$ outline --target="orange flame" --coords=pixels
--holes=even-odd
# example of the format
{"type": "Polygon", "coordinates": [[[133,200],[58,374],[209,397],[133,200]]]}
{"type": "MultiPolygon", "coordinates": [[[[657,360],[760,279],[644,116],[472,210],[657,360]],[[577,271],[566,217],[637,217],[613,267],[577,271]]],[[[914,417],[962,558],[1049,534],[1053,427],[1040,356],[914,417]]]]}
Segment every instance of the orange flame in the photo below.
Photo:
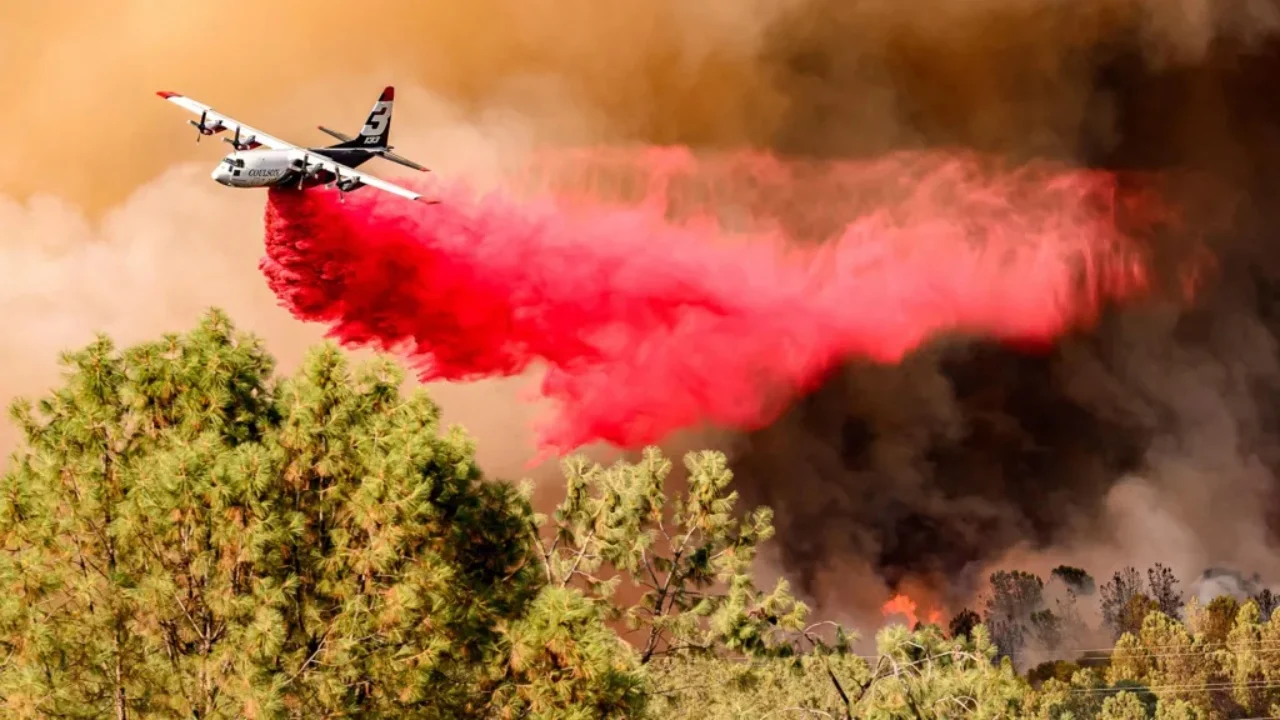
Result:
{"type": "MultiPolygon", "coordinates": [[[[897,594],[882,606],[882,614],[886,617],[893,615],[905,616],[908,621],[908,627],[915,627],[918,621],[917,611],[918,607],[917,602],[905,594],[897,594]]],[[[927,614],[926,624],[941,624],[942,611],[938,609],[932,609],[927,614]]]]}

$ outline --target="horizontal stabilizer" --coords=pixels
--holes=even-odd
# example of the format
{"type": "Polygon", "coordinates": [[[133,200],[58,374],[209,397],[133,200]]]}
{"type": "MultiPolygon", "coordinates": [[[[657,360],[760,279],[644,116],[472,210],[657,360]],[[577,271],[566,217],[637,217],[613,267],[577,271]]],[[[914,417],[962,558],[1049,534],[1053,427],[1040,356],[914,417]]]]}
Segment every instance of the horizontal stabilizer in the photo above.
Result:
{"type": "Polygon", "coordinates": [[[354,139],[350,136],[345,134],[328,128],[323,126],[318,126],[318,129],[340,141],[345,142],[349,142],[354,139]]]}
{"type": "Polygon", "coordinates": [[[385,159],[422,172],[428,172],[427,168],[403,157],[387,150],[378,153],[385,159]]]}

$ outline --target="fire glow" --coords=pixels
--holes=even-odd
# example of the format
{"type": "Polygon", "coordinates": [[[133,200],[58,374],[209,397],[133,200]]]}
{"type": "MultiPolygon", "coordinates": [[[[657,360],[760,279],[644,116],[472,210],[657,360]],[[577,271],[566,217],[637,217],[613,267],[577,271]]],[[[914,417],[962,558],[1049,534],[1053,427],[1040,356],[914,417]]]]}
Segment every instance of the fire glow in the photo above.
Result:
{"type": "MultiPolygon", "coordinates": [[[[919,604],[906,594],[896,594],[882,606],[882,614],[887,618],[894,616],[901,616],[906,618],[908,627],[913,629],[918,623],[919,619],[917,613],[919,604]]],[[[932,609],[925,614],[925,620],[927,624],[939,625],[942,620],[942,610],[932,609]]]]}

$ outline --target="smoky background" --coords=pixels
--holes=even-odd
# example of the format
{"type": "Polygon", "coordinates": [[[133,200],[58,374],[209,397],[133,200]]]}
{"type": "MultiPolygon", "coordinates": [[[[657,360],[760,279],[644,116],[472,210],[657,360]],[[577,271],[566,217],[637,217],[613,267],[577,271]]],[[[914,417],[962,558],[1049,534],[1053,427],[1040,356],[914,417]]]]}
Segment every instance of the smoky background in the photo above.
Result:
{"type": "MultiPolygon", "coordinates": [[[[1100,327],[1035,355],[970,339],[945,339],[891,368],[849,362],[770,427],[749,433],[695,429],[665,443],[670,452],[709,445],[731,453],[744,502],[771,504],[779,533],[766,572],[785,575],[828,617],[873,624],[887,595],[902,590],[950,610],[975,602],[991,569],[1016,566],[1044,574],[1059,562],[1086,567],[1101,579],[1122,565],[1170,564],[1187,581],[1214,564],[1275,578],[1277,425],[1276,211],[1271,200],[1280,167],[1279,12],[1263,0],[944,1],[834,0],[626,0],[605,6],[580,0],[483,0],[471,3],[324,2],[178,6],[158,0],[15,0],[0,10],[0,128],[14,141],[0,160],[0,397],[37,393],[56,381],[55,353],[105,330],[125,343],[190,324],[204,307],[216,303],[266,340],[288,369],[322,330],[299,326],[279,310],[257,271],[263,198],[211,188],[206,176],[218,152],[192,142],[182,116],[153,97],[159,88],[184,92],[290,139],[314,138],[312,124],[357,123],[383,84],[398,85],[393,144],[437,170],[502,185],[557,147],[663,145],[719,156],[745,149],[781,158],[797,181],[716,203],[721,214],[758,212],[763,201],[800,242],[819,242],[858,211],[858,198],[830,179],[830,165],[905,151],[962,147],[1021,161],[1047,159],[1078,166],[1161,176],[1161,189],[1186,210],[1183,232],[1166,234],[1151,255],[1157,267],[1183,257],[1191,236],[1211,249],[1215,267],[1192,303],[1166,298],[1108,311],[1100,327]],[[252,17],[262,42],[240,43],[236,17],[252,17]],[[378,19],[376,30],[352,32],[353,13],[378,19]]],[[[448,419],[465,423],[478,437],[481,463],[494,475],[521,476],[532,449],[524,378],[434,388],[448,419]]],[[[554,465],[531,471],[554,498],[554,465]]],[[[0,433],[5,451],[15,439],[7,426],[0,433]]]]}

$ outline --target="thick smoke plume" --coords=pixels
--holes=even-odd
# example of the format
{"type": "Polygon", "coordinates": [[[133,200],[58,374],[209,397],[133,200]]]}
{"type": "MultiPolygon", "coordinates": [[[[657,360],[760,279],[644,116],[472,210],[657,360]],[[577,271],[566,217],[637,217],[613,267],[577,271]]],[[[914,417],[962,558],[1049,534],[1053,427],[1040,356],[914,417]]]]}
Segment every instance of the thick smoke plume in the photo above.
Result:
{"type": "Polygon", "coordinates": [[[426,206],[368,192],[343,201],[334,193],[274,190],[268,212],[266,272],[270,285],[298,318],[326,323],[343,343],[406,352],[426,382],[514,375],[539,362],[550,366],[541,390],[559,412],[543,437],[547,450],[566,452],[598,441],[634,449],[698,424],[752,431],[769,424],[797,394],[812,390],[838,362],[858,358],[893,364],[939,334],[961,333],[1031,344],[1050,344],[1059,334],[1096,320],[1100,304],[1148,290],[1144,246],[1117,226],[1120,219],[1145,233],[1173,218],[1152,196],[1123,191],[1111,175],[1047,167],[1001,170],[970,156],[897,157],[841,168],[848,187],[879,188],[878,209],[848,223],[831,242],[816,248],[797,249],[778,231],[748,234],[729,245],[706,235],[716,226],[704,216],[669,223],[661,184],[635,208],[522,206],[495,194],[477,201],[458,188],[430,188],[445,202],[426,206]]]}
{"type": "MultiPolygon", "coordinates": [[[[739,439],[736,466],[749,498],[776,508],[783,566],[825,607],[846,609],[883,601],[882,587],[868,576],[905,590],[922,605],[956,610],[983,589],[987,572],[1000,567],[1033,570],[1045,577],[1058,562],[1085,567],[1101,578],[1126,565],[1170,564],[1185,580],[1218,563],[1276,580],[1276,526],[1280,371],[1275,291],[1280,275],[1275,240],[1279,217],[1270,196],[1280,175],[1279,105],[1266,88],[1280,67],[1280,47],[1218,37],[1204,56],[1146,58],[1132,36],[1120,34],[1089,63],[1088,81],[1076,88],[1097,103],[1107,133],[1089,133],[1074,151],[1081,161],[1100,168],[1181,169],[1168,192],[1187,213],[1187,229],[1208,238],[1215,255],[1216,275],[1194,304],[1168,303],[1112,309],[1095,332],[1069,335],[1047,355],[1031,356],[988,344],[920,352],[895,369],[850,364],[767,429],[739,439]]],[[[1184,241],[1174,234],[1163,247],[1184,241]]]]}

